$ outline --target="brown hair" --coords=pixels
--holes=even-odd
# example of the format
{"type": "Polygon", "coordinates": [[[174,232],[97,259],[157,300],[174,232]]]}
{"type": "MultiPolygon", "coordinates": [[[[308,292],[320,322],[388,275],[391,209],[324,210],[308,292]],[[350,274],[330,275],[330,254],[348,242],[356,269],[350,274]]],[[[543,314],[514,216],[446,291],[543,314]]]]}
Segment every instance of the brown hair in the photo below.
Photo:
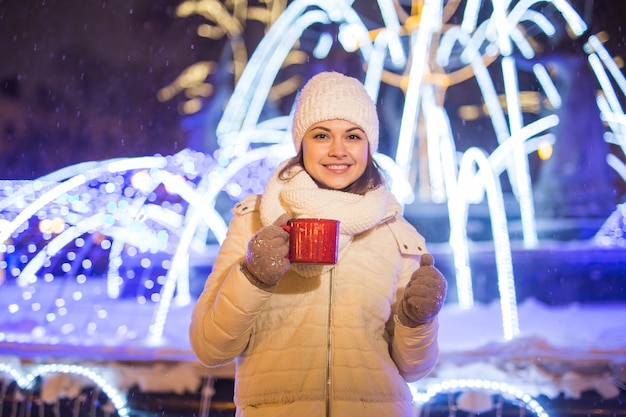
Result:
{"type": "MultiPolygon", "coordinates": [[[[368,158],[366,167],[364,172],[357,180],[340,191],[363,195],[369,191],[379,186],[384,184],[385,181],[381,169],[368,151],[368,158]]],[[[300,166],[304,171],[303,154],[302,147],[297,155],[290,159],[283,168],[279,171],[278,176],[279,179],[284,181],[289,179],[296,173],[289,173],[293,167],[300,166]]]]}

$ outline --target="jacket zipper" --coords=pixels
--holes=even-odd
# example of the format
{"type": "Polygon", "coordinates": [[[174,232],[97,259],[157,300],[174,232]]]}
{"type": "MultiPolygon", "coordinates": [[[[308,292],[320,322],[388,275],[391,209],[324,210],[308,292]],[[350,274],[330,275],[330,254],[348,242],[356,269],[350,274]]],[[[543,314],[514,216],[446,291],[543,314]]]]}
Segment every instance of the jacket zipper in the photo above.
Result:
{"type": "Polygon", "coordinates": [[[332,310],[334,294],[334,283],[335,267],[330,269],[329,288],[329,293],[327,323],[327,344],[325,377],[325,406],[326,410],[325,415],[327,417],[331,417],[332,389],[331,366],[332,335],[332,325],[333,319],[332,310]]]}

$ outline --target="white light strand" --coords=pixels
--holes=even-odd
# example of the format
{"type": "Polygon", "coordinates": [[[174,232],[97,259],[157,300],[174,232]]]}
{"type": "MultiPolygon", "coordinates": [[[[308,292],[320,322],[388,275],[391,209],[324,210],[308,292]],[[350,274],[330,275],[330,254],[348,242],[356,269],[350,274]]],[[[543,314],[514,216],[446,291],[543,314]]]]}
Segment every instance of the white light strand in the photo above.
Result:
{"type": "Polygon", "coordinates": [[[469,260],[469,254],[466,224],[468,205],[458,181],[457,163],[455,158],[456,152],[454,141],[450,138],[441,138],[439,147],[443,164],[445,187],[447,195],[450,232],[449,243],[452,250],[455,269],[458,302],[461,309],[470,309],[474,303],[472,280],[472,275],[469,260]]]}
{"type": "Polygon", "coordinates": [[[54,200],[60,196],[86,182],[87,178],[83,174],[79,174],[54,187],[26,207],[20,211],[21,212],[0,231],[0,243],[6,242],[14,231],[24,223],[39,210],[43,208],[54,200]]]}
{"type": "MultiPolygon", "coordinates": [[[[170,307],[175,293],[176,283],[179,279],[188,278],[189,253],[188,249],[201,218],[205,215],[204,211],[206,207],[214,207],[215,200],[219,192],[223,190],[229,180],[244,167],[255,161],[267,158],[271,155],[277,158],[287,158],[293,151],[293,145],[273,145],[249,151],[231,162],[219,175],[215,176],[210,180],[206,177],[199,185],[201,189],[205,188],[204,183],[208,181],[207,191],[197,203],[199,209],[191,212],[187,216],[185,227],[181,236],[178,248],[172,259],[172,266],[167,274],[166,281],[161,291],[161,300],[156,306],[154,318],[150,327],[151,338],[158,342],[162,337],[170,307]]],[[[220,245],[225,236],[225,232],[218,236],[220,245]]],[[[189,301],[184,299],[180,302],[189,301]]]]}
{"type": "Polygon", "coordinates": [[[67,245],[86,232],[92,230],[97,230],[103,222],[103,214],[98,214],[92,217],[84,219],[74,226],[68,228],[54,238],[44,247],[40,249],[37,253],[25,266],[17,279],[17,284],[23,287],[34,284],[38,281],[37,274],[40,268],[44,265],[45,261],[53,257],[67,245]]]}
{"type": "Polygon", "coordinates": [[[622,161],[616,156],[612,154],[608,154],[610,155],[607,155],[607,162],[626,183],[626,164],[622,161]]]}
{"type": "Polygon", "coordinates": [[[401,26],[395,8],[393,0],[378,0],[378,4],[380,8],[382,17],[384,24],[384,31],[386,32],[387,42],[392,63],[398,68],[406,66],[407,57],[401,42],[400,37],[401,26]]]}
{"type": "Polygon", "coordinates": [[[411,34],[412,57],[405,100],[401,121],[395,160],[401,168],[407,178],[409,177],[415,137],[415,131],[419,116],[420,98],[433,34],[440,30],[442,18],[442,5],[440,1],[430,0],[425,0],[420,18],[420,30],[411,34]]]}
{"type": "Polygon", "coordinates": [[[538,417],[549,417],[549,415],[541,405],[530,395],[513,385],[503,382],[494,381],[479,379],[451,379],[428,384],[425,391],[419,391],[414,384],[408,384],[412,392],[414,401],[418,406],[427,403],[438,394],[443,393],[454,393],[475,390],[500,393],[505,399],[521,401],[526,409],[534,414],[538,417]]]}
{"type": "Polygon", "coordinates": [[[129,416],[129,411],[126,396],[115,388],[114,384],[102,376],[96,369],[79,365],[57,364],[48,364],[36,366],[25,375],[11,364],[4,363],[0,362],[0,371],[7,374],[16,381],[17,385],[22,389],[31,389],[33,384],[37,377],[44,377],[50,374],[67,374],[84,377],[91,381],[102,390],[116,410],[118,415],[121,417],[129,416]]]}
{"type": "MultiPolygon", "coordinates": [[[[528,161],[527,155],[522,142],[513,146],[511,173],[513,190],[516,192],[520,207],[520,211],[523,233],[523,241],[526,248],[533,248],[537,246],[538,242],[535,219],[534,202],[530,180],[528,161]]],[[[519,97],[519,90],[516,65],[513,58],[508,56],[502,58],[502,64],[508,111],[510,128],[512,134],[521,130],[523,126],[523,119],[519,97]]]]}
{"type": "Polygon", "coordinates": [[[562,98],[555,85],[545,66],[536,63],[533,67],[533,71],[543,90],[551,106],[556,109],[560,108],[562,105],[562,98]]]}

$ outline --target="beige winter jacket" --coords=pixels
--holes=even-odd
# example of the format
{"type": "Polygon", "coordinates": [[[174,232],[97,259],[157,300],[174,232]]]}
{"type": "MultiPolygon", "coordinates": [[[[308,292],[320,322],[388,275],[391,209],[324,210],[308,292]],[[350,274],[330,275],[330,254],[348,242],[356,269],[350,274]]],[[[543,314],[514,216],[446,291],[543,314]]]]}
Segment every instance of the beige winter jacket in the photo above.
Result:
{"type": "Polygon", "coordinates": [[[396,298],[402,295],[404,286],[419,265],[419,255],[425,251],[424,239],[401,215],[355,237],[335,267],[328,274],[306,279],[291,271],[282,278],[272,294],[251,285],[238,267],[244,257],[248,242],[261,226],[257,197],[249,197],[237,206],[225,240],[194,311],[190,331],[191,346],[200,361],[211,368],[237,359],[235,400],[238,416],[300,416],[353,417],[410,416],[412,396],[406,383],[425,377],[435,365],[438,356],[437,319],[416,328],[405,327],[395,319],[396,298]]]}

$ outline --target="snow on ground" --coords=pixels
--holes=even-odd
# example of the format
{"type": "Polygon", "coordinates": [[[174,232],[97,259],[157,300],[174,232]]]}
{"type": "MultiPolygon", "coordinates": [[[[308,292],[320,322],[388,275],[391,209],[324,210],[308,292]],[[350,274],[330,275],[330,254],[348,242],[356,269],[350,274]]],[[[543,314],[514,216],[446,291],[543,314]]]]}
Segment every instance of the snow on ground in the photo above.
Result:
{"type": "MultiPolygon", "coordinates": [[[[607,398],[617,395],[618,381],[626,381],[626,303],[572,303],[560,306],[549,306],[530,298],[518,305],[520,335],[511,341],[504,341],[499,301],[476,305],[465,311],[455,304],[446,304],[440,315],[440,363],[429,379],[441,380],[454,378],[484,379],[514,383],[530,394],[543,394],[553,397],[562,392],[574,399],[587,389],[594,389],[607,398]]],[[[29,363],[78,363],[89,364],[113,375],[122,389],[136,384],[146,391],[178,391],[197,387],[202,377],[211,373],[222,377],[232,375],[232,366],[210,371],[197,364],[189,346],[187,331],[192,305],[171,307],[163,338],[157,341],[150,338],[149,328],[155,313],[155,303],[141,305],[130,299],[112,301],[103,296],[94,284],[80,284],[83,299],[73,300],[71,296],[79,288],[66,282],[61,284],[47,284],[25,301],[22,288],[6,284],[1,287],[0,308],[0,362],[17,364],[24,359],[29,363]],[[60,294],[64,300],[65,315],[58,315],[60,294]],[[51,312],[56,312],[55,320],[49,321],[51,312]],[[132,361],[132,370],[125,362],[132,361]],[[33,312],[33,302],[39,307],[33,312]]]]}
{"type": "Polygon", "coordinates": [[[553,398],[560,393],[577,399],[584,390],[595,390],[607,399],[619,395],[618,388],[621,382],[626,381],[626,303],[571,304],[562,306],[549,306],[529,298],[518,306],[520,333],[513,341],[504,341],[499,303],[477,304],[470,310],[463,310],[455,305],[446,305],[440,316],[440,362],[434,376],[438,378],[476,378],[513,383],[534,395],[543,394],[553,398]]]}

